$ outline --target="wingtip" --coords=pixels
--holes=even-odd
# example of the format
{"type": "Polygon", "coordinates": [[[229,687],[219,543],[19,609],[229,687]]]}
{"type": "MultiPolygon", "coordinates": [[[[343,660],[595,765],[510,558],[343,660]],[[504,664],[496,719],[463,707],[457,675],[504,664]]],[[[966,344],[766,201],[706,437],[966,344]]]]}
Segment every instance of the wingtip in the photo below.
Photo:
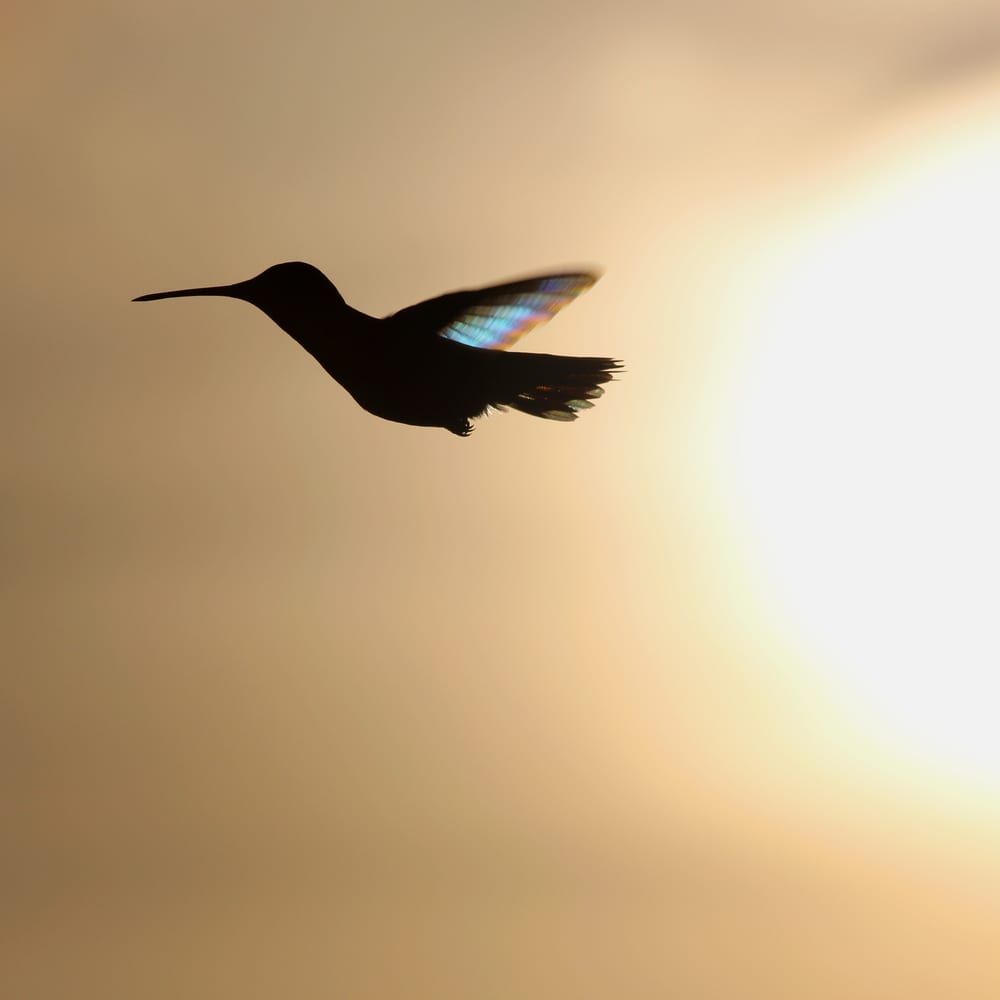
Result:
{"type": "Polygon", "coordinates": [[[583,268],[578,271],[568,271],[563,277],[576,279],[579,283],[581,292],[592,288],[600,279],[604,275],[601,270],[593,268],[583,268]]]}

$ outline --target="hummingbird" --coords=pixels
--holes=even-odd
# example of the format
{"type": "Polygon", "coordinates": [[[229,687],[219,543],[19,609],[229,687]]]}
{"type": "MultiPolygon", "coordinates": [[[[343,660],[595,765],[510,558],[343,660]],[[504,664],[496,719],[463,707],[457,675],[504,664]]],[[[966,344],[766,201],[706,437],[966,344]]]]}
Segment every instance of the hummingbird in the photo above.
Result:
{"type": "Polygon", "coordinates": [[[522,335],[547,320],[597,281],[596,274],[579,272],[545,274],[476,289],[456,291],[423,301],[380,319],[350,307],[333,283],[317,268],[301,261],[273,265],[254,277],[234,284],[143,294],[132,301],[146,301],[185,296],[226,296],[253,304],[303,347],[367,411],[384,419],[412,425],[443,428],[464,438],[473,431],[472,421],[490,410],[514,409],[543,419],[571,421],[603,394],[602,384],[611,380],[622,362],[610,358],[557,356],[552,354],[506,352],[522,335]]]}

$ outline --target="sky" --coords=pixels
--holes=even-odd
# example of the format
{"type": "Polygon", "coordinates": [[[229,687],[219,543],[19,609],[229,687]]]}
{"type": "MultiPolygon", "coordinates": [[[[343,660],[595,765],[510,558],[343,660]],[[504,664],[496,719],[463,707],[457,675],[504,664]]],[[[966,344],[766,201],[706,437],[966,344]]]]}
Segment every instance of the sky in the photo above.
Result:
{"type": "Polygon", "coordinates": [[[888,0],[818,5],[779,0],[514,4],[98,3],[13,3],[0,42],[4,303],[0,381],[0,612],[4,805],[0,985],[5,996],[50,997],[766,998],[971,1000],[1000,994],[995,942],[1000,910],[999,652],[993,619],[997,556],[993,377],[1000,312],[991,265],[1000,249],[1000,17],[986,0],[888,0]],[[552,269],[598,267],[602,281],[515,349],[623,358],[627,371],[576,424],[492,415],[468,438],[373,419],[261,314],[231,299],[131,303],[142,293],[242,280],[283,259],[320,266],[353,306],[380,316],[439,293],[552,269]]]}

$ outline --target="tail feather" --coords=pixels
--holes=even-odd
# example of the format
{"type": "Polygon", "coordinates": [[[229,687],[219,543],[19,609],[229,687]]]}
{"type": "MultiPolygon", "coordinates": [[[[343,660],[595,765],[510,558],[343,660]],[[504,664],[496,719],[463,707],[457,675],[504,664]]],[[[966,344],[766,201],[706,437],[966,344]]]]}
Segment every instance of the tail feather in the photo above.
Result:
{"type": "Polygon", "coordinates": [[[622,362],[606,358],[580,358],[524,353],[502,354],[504,369],[496,384],[495,397],[489,401],[495,407],[509,407],[540,418],[564,421],[576,420],[580,411],[592,408],[594,400],[603,395],[602,384],[613,380],[622,362]]]}

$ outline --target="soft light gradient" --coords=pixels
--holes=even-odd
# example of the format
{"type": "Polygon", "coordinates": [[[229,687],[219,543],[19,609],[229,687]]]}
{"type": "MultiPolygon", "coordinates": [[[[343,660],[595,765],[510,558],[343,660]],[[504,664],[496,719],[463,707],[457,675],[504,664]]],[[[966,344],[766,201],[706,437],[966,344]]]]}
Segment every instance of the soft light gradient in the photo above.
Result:
{"type": "Polygon", "coordinates": [[[574,5],[103,3],[13,4],[0,45],[5,297],[0,385],[4,792],[0,995],[21,998],[653,998],[985,1000],[999,996],[1000,764],[997,735],[995,395],[1000,152],[1000,19],[986,0],[851,0],[822,8],[779,0],[574,5]],[[321,266],[353,306],[384,314],[431,295],[546,270],[604,269],[602,281],[514,348],[623,357],[629,371],[573,426],[505,414],[483,421],[469,440],[372,419],[260,313],[226,299],[131,304],[144,291],[238,281],[289,258],[321,266]]]}

